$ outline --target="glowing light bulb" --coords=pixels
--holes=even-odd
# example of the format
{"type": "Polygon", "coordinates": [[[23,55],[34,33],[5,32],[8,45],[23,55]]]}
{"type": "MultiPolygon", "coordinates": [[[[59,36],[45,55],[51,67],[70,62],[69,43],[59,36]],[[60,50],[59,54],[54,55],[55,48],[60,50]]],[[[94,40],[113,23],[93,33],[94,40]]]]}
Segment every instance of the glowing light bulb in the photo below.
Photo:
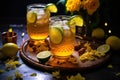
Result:
{"type": "Polygon", "coordinates": [[[111,33],[111,30],[108,30],[108,33],[111,33]]]}
{"type": "Polygon", "coordinates": [[[109,23],[105,22],[104,25],[107,26],[108,24],[109,23]]]}

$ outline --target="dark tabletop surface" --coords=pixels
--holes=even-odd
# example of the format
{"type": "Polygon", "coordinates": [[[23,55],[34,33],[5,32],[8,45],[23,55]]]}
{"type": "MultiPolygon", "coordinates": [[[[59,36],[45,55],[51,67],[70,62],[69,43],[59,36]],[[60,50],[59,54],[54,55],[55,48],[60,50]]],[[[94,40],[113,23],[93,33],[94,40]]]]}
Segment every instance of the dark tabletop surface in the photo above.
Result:
{"type": "MultiPolygon", "coordinates": [[[[61,72],[60,75],[61,73],[61,78],[59,79],[53,78],[52,73],[52,72],[44,70],[40,69],[42,68],[37,68],[30,65],[24,62],[23,58],[22,60],[19,54],[21,53],[19,51],[17,54],[19,61],[22,65],[21,65],[18,67],[12,70],[3,72],[4,73],[0,73],[0,80],[5,80],[6,78],[6,77],[14,75],[14,73],[17,69],[18,70],[23,74],[22,79],[23,80],[66,80],[65,77],[65,76],[70,75],[77,75],[75,74],[79,73],[83,76],[84,76],[86,80],[120,80],[120,52],[118,51],[111,51],[112,54],[107,62],[101,66],[100,67],[87,71],[89,70],[79,72],[75,71],[77,72],[61,72]],[[38,75],[34,76],[29,76],[32,74],[35,73],[38,75]],[[108,65],[112,65],[112,68],[108,68],[108,65]],[[117,74],[119,75],[116,75],[117,74]]],[[[24,31],[25,34],[24,39],[28,39],[28,36],[26,32],[26,28],[25,25],[19,24],[21,25],[1,25],[0,28],[0,34],[5,31],[7,31],[11,26],[13,30],[13,31],[18,33],[18,38],[17,43],[20,48],[22,42],[22,38],[21,35],[24,31]]],[[[4,65],[1,60],[0,63],[0,69],[5,69],[5,65],[4,65]]],[[[2,45],[1,36],[0,39],[0,48],[2,45]]]]}

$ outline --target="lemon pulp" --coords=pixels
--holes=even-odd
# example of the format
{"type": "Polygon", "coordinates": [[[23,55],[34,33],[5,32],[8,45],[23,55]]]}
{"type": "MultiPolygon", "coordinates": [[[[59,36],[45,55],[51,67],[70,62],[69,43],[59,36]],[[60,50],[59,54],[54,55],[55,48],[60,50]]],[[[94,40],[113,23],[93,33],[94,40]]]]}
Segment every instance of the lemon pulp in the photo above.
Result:
{"type": "Polygon", "coordinates": [[[36,56],[38,60],[42,63],[44,63],[48,61],[51,56],[51,52],[49,51],[41,51],[43,52],[39,52],[36,56]]]}
{"type": "Polygon", "coordinates": [[[43,52],[39,52],[37,55],[37,58],[43,59],[48,57],[52,54],[51,53],[50,51],[41,51],[43,52]]]}

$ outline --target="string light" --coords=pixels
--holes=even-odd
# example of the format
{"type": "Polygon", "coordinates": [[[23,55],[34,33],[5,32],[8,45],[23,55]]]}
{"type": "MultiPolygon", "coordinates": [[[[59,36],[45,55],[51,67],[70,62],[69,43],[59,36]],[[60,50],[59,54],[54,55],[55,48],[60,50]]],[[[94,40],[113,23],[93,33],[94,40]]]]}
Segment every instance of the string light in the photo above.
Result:
{"type": "Polygon", "coordinates": [[[104,25],[107,26],[108,24],[109,23],[105,22],[104,25]]]}
{"type": "Polygon", "coordinates": [[[111,33],[111,30],[108,30],[108,33],[111,33]]]}

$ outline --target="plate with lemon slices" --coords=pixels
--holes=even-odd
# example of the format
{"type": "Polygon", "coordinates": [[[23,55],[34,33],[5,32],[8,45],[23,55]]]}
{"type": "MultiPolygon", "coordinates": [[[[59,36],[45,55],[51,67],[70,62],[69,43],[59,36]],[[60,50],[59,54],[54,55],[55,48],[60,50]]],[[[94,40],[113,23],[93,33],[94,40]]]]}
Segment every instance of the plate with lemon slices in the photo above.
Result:
{"type": "Polygon", "coordinates": [[[90,39],[90,40],[85,38],[85,39],[81,37],[76,36],[75,49],[72,55],[67,58],[62,58],[54,57],[51,52],[50,49],[49,45],[48,43],[49,39],[45,41],[45,44],[40,44],[40,42],[37,43],[29,40],[26,40],[23,44],[20,51],[20,55],[23,60],[26,64],[30,64],[30,66],[36,67],[43,70],[50,71],[58,70],[65,71],[84,71],[89,70],[93,69],[92,70],[98,67],[102,66],[102,64],[103,64],[109,60],[110,56],[110,46],[102,42],[96,41],[95,43],[95,41],[90,39]]]}
{"type": "MultiPolygon", "coordinates": [[[[104,43],[104,42],[93,40],[95,39],[85,37],[77,36],[76,37],[75,46],[74,51],[72,55],[66,58],[66,57],[61,58],[53,56],[50,50],[49,41],[49,37],[46,39],[44,43],[42,43],[39,41],[36,42],[36,41],[27,40],[23,43],[21,47],[20,54],[21,57],[26,63],[43,70],[43,69],[46,70],[51,71],[55,70],[68,71],[85,71],[89,69],[93,69],[101,65],[107,61],[110,57],[110,46],[104,43]]],[[[82,17],[78,15],[73,15],[75,16],[70,17],[68,24],[70,25],[74,25],[82,27],[84,23],[84,21],[82,17]]],[[[55,38],[51,39],[54,43],[58,44],[57,43],[61,42],[62,38],[62,32],[58,32],[63,30],[59,30],[60,28],[59,29],[53,28],[51,32],[49,33],[55,38]],[[54,32],[59,33],[59,38],[54,35],[56,34],[51,34],[54,32]]],[[[55,13],[57,12],[57,9],[55,5],[51,3],[46,6],[45,10],[48,11],[55,13]]],[[[35,14],[30,12],[28,17],[32,18],[34,20],[29,22],[34,23],[35,19],[35,14]]],[[[75,29],[71,30],[74,31],[75,31],[75,29]]]]}

